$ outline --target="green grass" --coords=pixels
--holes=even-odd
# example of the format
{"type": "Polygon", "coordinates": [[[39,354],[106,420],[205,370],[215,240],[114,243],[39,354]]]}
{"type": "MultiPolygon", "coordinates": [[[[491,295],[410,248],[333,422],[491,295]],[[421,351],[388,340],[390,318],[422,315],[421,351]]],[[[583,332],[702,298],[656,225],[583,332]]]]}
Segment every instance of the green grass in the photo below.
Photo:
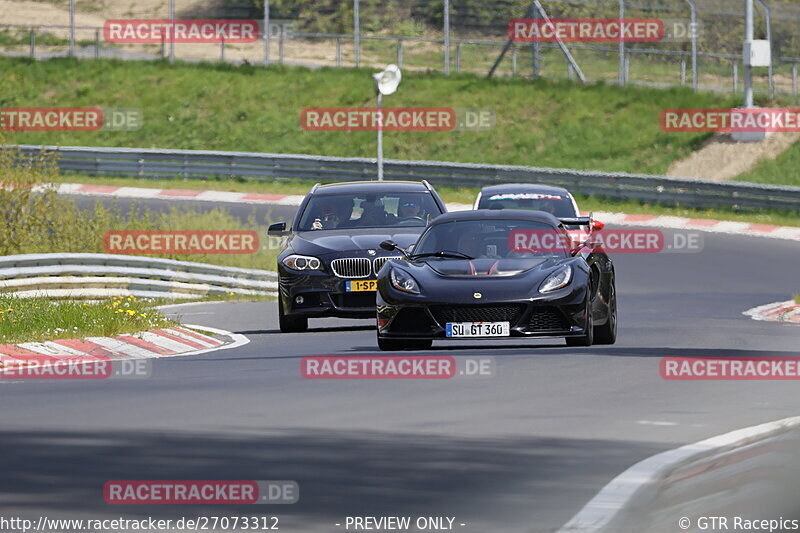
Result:
{"type": "MultiPolygon", "coordinates": [[[[575,195],[581,209],[588,211],[623,212],[631,214],[646,214],[680,216],[691,218],[706,218],[788,226],[800,226],[800,213],[772,211],[738,212],[726,209],[697,209],[663,206],[637,202],[612,200],[589,196],[575,195]]],[[[183,189],[216,190],[235,192],[301,195],[307,194],[315,182],[303,180],[289,180],[268,182],[225,180],[180,179],[175,180],[86,176],[68,176],[64,179],[73,182],[163,189],[176,188],[183,189]]],[[[472,204],[480,189],[475,187],[455,187],[439,186],[435,188],[445,202],[472,204]]]]}
{"type": "Polygon", "coordinates": [[[132,297],[120,297],[97,303],[87,303],[64,301],[58,302],[43,298],[19,298],[9,294],[0,294],[0,343],[5,344],[9,343],[41,341],[92,336],[111,336],[173,326],[174,322],[166,318],[153,308],[153,303],[132,297]]]}
{"type": "MultiPolygon", "coordinates": [[[[30,42],[30,34],[28,30],[22,29],[17,29],[16,31],[8,30],[0,30],[0,47],[6,48],[20,46],[29,46],[30,42]]],[[[69,39],[58,37],[50,33],[44,32],[37,32],[35,36],[35,42],[36,46],[64,46],[69,45],[69,39]]],[[[76,40],[76,46],[86,46],[95,44],[95,40],[76,40]]]]}
{"type": "Polygon", "coordinates": [[[794,299],[796,303],[800,304],[800,293],[796,295],[795,295],[794,299]]]}
{"type": "Polygon", "coordinates": [[[737,176],[738,181],[752,182],[781,185],[800,186],[800,151],[800,143],[795,143],[784,152],[774,159],[767,160],[760,163],[750,171],[737,176]]]}
{"type": "MultiPolygon", "coordinates": [[[[128,132],[19,132],[10,139],[20,143],[210,149],[374,157],[375,141],[373,132],[305,132],[300,126],[300,111],[307,107],[374,106],[373,69],[308,69],[275,66],[269,69],[212,64],[175,64],[104,60],[82,61],[64,58],[40,62],[9,58],[0,60],[0,106],[89,106],[142,108],[145,123],[141,130],[128,132]]],[[[621,88],[600,83],[584,86],[569,81],[486,79],[467,74],[450,76],[408,71],[398,92],[386,99],[386,106],[424,106],[493,109],[497,116],[496,127],[490,131],[426,132],[387,132],[384,149],[390,158],[514,164],[630,172],[664,173],[670,163],[687,155],[710,134],[663,133],[659,124],[660,111],[666,107],[722,107],[736,104],[734,97],[679,88],[664,90],[629,86],[621,88]]]]}

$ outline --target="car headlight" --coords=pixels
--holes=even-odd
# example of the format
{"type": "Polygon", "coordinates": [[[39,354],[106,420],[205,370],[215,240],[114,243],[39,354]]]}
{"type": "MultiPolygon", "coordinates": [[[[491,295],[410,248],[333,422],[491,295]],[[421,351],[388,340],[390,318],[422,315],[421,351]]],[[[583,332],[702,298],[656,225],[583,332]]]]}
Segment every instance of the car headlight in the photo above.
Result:
{"type": "Polygon", "coordinates": [[[293,254],[283,259],[282,263],[287,267],[294,270],[320,270],[322,266],[321,261],[316,257],[293,254]]]}
{"type": "Polygon", "coordinates": [[[539,292],[544,293],[551,292],[566,286],[571,282],[572,274],[572,267],[568,265],[563,268],[553,273],[546,278],[539,287],[539,292]]]}
{"type": "Polygon", "coordinates": [[[413,294],[420,294],[419,287],[417,283],[411,275],[400,270],[392,269],[390,272],[390,278],[392,286],[397,290],[413,294]]]}

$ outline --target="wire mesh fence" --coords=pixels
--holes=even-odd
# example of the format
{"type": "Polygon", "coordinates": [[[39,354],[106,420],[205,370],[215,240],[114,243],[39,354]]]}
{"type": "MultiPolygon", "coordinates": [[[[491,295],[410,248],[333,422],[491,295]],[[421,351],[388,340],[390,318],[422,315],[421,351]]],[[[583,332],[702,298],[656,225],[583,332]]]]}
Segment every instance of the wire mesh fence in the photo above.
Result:
{"type": "MultiPolygon", "coordinates": [[[[729,0],[540,0],[541,12],[531,0],[291,0],[271,0],[265,10],[264,0],[174,0],[147,11],[147,16],[107,13],[94,6],[91,0],[82,1],[70,27],[69,11],[63,11],[63,24],[23,24],[0,25],[0,50],[6,54],[44,58],[68,55],[83,57],[154,58],[260,64],[275,63],[338,67],[400,65],[405,69],[487,74],[494,68],[493,75],[577,79],[581,74],[589,81],[646,84],[657,86],[695,85],[698,89],[741,91],[743,87],[742,43],[744,32],[743,3],[729,0]],[[522,18],[544,18],[558,19],[658,19],[664,24],[664,37],[656,42],[565,42],[566,47],[575,60],[574,66],[555,42],[509,42],[509,21],[522,18]],[[260,28],[253,42],[175,43],[109,43],[102,29],[108,18],[169,19],[171,11],[175,19],[256,19],[260,28]]],[[[800,61],[800,3],[757,0],[756,37],[772,42],[773,68],[754,71],[755,92],[798,94],[798,65],[800,61]]],[[[53,0],[54,5],[66,7],[68,0],[53,0]]]]}

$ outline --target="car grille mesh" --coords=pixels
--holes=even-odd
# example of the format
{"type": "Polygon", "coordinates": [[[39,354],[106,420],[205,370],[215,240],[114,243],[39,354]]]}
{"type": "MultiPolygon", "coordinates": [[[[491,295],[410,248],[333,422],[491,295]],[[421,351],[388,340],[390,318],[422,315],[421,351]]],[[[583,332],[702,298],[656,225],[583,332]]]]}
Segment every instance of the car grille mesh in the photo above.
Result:
{"type": "Polygon", "coordinates": [[[414,308],[406,308],[400,310],[393,320],[390,327],[393,332],[404,333],[429,333],[435,328],[424,309],[414,308]]]}
{"type": "Polygon", "coordinates": [[[391,257],[380,257],[373,260],[373,267],[376,275],[380,270],[389,260],[396,259],[401,259],[401,256],[393,256],[391,257]]]}
{"type": "Polygon", "coordinates": [[[502,305],[462,306],[435,306],[431,307],[431,311],[436,320],[442,326],[449,322],[508,322],[513,326],[519,321],[525,306],[521,304],[507,304],[502,305]]]}
{"type": "Polygon", "coordinates": [[[527,328],[532,331],[562,331],[570,329],[566,319],[563,314],[553,307],[534,307],[529,320],[527,328]]]}
{"type": "Polygon", "coordinates": [[[369,277],[372,273],[372,264],[369,258],[339,258],[331,261],[331,268],[334,274],[341,278],[364,278],[369,277]]]}

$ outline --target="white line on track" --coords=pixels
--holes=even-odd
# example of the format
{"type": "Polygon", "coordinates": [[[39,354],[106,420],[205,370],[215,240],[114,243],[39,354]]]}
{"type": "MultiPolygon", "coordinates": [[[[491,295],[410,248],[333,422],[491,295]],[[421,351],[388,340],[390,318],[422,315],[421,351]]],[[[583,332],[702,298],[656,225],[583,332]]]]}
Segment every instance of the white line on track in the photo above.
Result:
{"type": "Polygon", "coordinates": [[[651,484],[657,484],[663,476],[677,465],[694,457],[708,455],[751,443],[755,439],[763,439],[784,431],[800,427],[800,417],[793,417],[738,430],[661,453],[635,464],[611,481],[577,514],[561,529],[558,533],[586,533],[599,532],[610,523],[613,518],[630,504],[636,494],[641,488],[651,484]]]}

